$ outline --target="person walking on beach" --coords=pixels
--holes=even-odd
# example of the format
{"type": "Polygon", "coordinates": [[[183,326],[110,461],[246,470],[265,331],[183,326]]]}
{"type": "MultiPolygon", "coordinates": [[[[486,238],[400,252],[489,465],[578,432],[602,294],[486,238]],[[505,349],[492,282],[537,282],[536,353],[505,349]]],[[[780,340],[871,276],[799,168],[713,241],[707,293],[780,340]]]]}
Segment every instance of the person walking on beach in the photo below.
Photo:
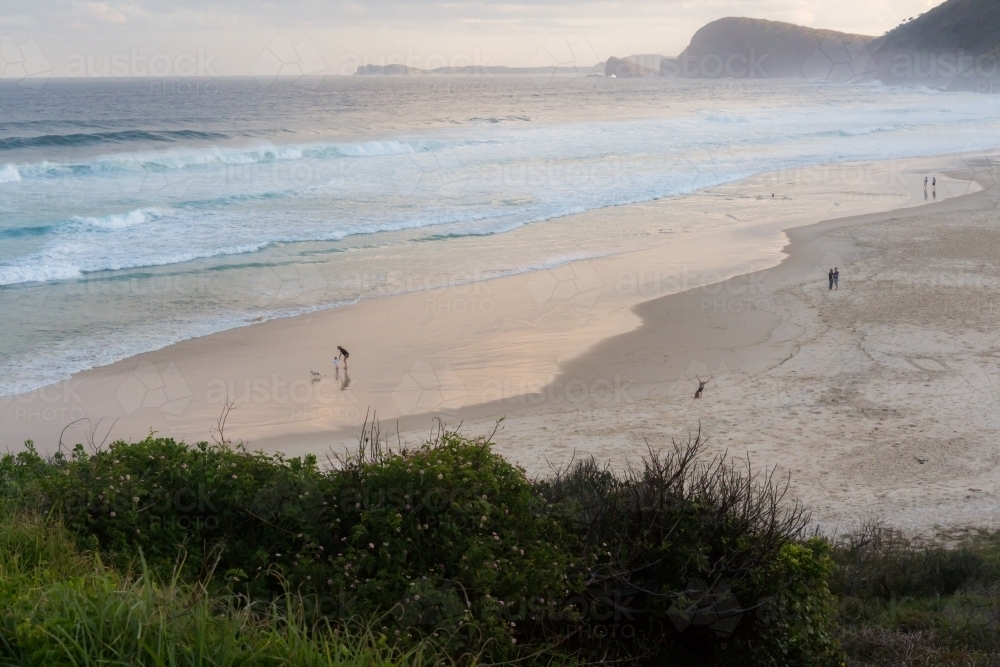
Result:
{"type": "Polygon", "coordinates": [[[702,397],[703,391],[706,385],[711,381],[712,377],[707,381],[702,381],[697,377],[698,387],[694,395],[694,399],[699,399],[702,397]]]}
{"type": "Polygon", "coordinates": [[[839,288],[839,270],[836,266],[832,274],[833,280],[833,286],[835,290],[839,288]]]}
{"type": "Polygon", "coordinates": [[[833,269],[830,269],[828,273],[828,283],[829,281],[828,290],[832,290],[834,286],[834,273],[833,269]]]}
{"type": "Polygon", "coordinates": [[[343,358],[345,371],[346,374],[348,367],[348,361],[349,355],[348,351],[343,348],[343,347],[338,345],[337,348],[339,350],[340,356],[343,358]]]}
{"type": "Polygon", "coordinates": [[[339,356],[333,360],[333,364],[335,367],[335,379],[339,381],[340,380],[339,367],[340,358],[339,356]]]}

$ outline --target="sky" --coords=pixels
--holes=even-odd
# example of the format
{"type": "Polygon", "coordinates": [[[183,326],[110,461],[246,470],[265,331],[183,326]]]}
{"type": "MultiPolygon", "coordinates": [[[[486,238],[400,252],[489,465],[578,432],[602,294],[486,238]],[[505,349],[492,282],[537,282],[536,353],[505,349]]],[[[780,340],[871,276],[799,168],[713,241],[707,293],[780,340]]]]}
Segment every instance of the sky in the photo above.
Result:
{"type": "Polygon", "coordinates": [[[646,53],[677,55],[700,26],[727,15],[764,18],[861,34],[880,35],[903,20],[940,4],[941,0],[623,0],[614,3],[588,0],[364,0],[0,0],[0,75],[10,79],[25,68],[45,76],[215,76],[285,74],[351,74],[358,64],[398,62],[420,68],[468,64],[517,66],[563,64],[592,65],[609,57],[646,53]]]}

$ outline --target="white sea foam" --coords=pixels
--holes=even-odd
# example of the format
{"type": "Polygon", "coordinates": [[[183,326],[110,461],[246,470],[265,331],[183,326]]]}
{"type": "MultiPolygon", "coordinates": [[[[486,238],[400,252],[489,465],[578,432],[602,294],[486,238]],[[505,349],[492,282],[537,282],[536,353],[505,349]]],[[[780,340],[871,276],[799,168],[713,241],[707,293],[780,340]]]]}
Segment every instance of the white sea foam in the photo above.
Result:
{"type": "Polygon", "coordinates": [[[220,247],[208,250],[184,251],[162,254],[149,254],[123,255],[116,258],[89,257],[80,252],[83,248],[60,248],[55,251],[47,251],[26,257],[22,263],[0,263],[0,286],[28,283],[77,279],[88,273],[166,266],[215,257],[251,253],[268,246],[271,242],[262,242],[220,247]]]}
{"type": "Polygon", "coordinates": [[[334,145],[333,149],[342,156],[361,157],[399,155],[413,152],[419,148],[419,144],[415,146],[414,144],[396,141],[375,141],[362,144],[348,144],[334,145]]]}
{"type": "Polygon", "coordinates": [[[0,184],[5,183],[18,182],[22,180],[19,172],[16,166],[12,164],[7,164],[0,167],[0,184]]]}
{"type": "Polygon", "coordinates": [[[62,261],[54,260],[45,261],[38,258],[31,258],[31,260],[17,264],[0,264],[0,285],[5,286],[26,283],[46,282],[79,278],[82,274],[78,268],[62,261]]]}
{"type": "Polygon", "coordinates": [[[121,214],[113,214],[102,216],[74,216],[74,221],[87,226],[111,230],[118,230],[144,224],[162,215],[162,211],[155,208],[137,209],[121,214]]]}
{"type": "Polygon", "coordinates": [[[156,151],[144,151],[97,156],[84,162],[58,163],[47,161],[19,166],[7,165],[0,173],[0,183],[4,182],[3,176],[8,168],[18,181],[23,176],[29,178],[47,178],[64,176],[137,171],[179,170],[194,167],[212,165],[234,166],[309,159],[382,157],[407,154],[435,148],[434,144],[418,141],[391,141],[387,140],[358,143],[322,143],[282,146],[269,143],[241,148],[225,148],[217,147],[193,149],[175,148],[156,151]]]}

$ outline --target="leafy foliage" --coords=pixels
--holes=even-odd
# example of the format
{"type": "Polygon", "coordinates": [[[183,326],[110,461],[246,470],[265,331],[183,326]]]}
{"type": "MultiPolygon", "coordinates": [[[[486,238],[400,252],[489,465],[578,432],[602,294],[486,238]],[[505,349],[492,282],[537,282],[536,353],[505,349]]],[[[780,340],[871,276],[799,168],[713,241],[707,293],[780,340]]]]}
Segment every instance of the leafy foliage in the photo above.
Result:
{"type": "MultiPolygon", "coordinates": [[[[770,477],[722,461],[702,462],[700,437],[665,454],[651,452],[641,468],[618,475],[585,460],[552,479],[534,481],[491,450],[489,440],[446,432],[414,450],[389,451],[370,430],[357,454],[321,467],[315,457],[285,458],[223,443],[190,445],[156,437],[88,452],[82,446],[45,460],[33,448],[0,458],[0,496],[65,526],[77,549],[102,556],[117,572],[142,572],[140,577],[81,579],[41,605],[33,627],[4,630],[22,646],[44,645],[65,619],[108,612],[110,601],[121,589],[148,596],[154,581],[171,581],[156,596],[200,584],[205,592],[194,607],[207,617],[234,618],[251,610],[275,618],[275,605],[294,599],[297,628],[325,628],[364,618],[378,618],[377,632],[393,650],[409,650],[429,642],[458,662],[519,659],[573,661],[613,660],[636,664],[838,665],[840,653],[831,637],[832,599],[825,583],[832,564],[825,543],[802,538],[807,519],[799,507],[784,502],[783,488],[770,477]]],[[[224,644],[243,631],[214,627],[213,644],[224,644]]],[[[182,631],[204,635],[209,629],[192,627],[182,631]]]]}
{"type": "Polygon", "coordinates": [[[600,621],[605,633],[582,632],[578,644],[593,659],[638,659],[650,664],[683,664],[708,659],[717,664],[839,664],[840,651],[832,637],[832,598],[824,582],[830,567],[828,552],[818,540],[801,541],[807,518],[799,506],[784,503],[784,488],[768,475],[761,475],[720,458],[703,462],[701,435],[665,454],[650,451],[641,467],[617,476],[589,461],[580,462],[554,479],[540,484],[553,506],[559,508],[576,533],[589,563],[584,604],[591,608],[591,625],[600,621]]]}

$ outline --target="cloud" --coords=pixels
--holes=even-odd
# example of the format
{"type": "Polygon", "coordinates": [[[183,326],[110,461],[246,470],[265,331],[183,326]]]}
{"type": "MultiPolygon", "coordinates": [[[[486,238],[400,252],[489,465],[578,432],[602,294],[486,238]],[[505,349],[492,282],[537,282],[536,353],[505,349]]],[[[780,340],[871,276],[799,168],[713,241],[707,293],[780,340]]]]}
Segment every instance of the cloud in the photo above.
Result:
{"type": "Polygon", "coordinates": [[[86,7],[91,16],[101,21],[112,23],[124,23],[127,21],[126,17],[122,12],[112,10],[106,3],[100,2],[87,2],[86,7]]]}

